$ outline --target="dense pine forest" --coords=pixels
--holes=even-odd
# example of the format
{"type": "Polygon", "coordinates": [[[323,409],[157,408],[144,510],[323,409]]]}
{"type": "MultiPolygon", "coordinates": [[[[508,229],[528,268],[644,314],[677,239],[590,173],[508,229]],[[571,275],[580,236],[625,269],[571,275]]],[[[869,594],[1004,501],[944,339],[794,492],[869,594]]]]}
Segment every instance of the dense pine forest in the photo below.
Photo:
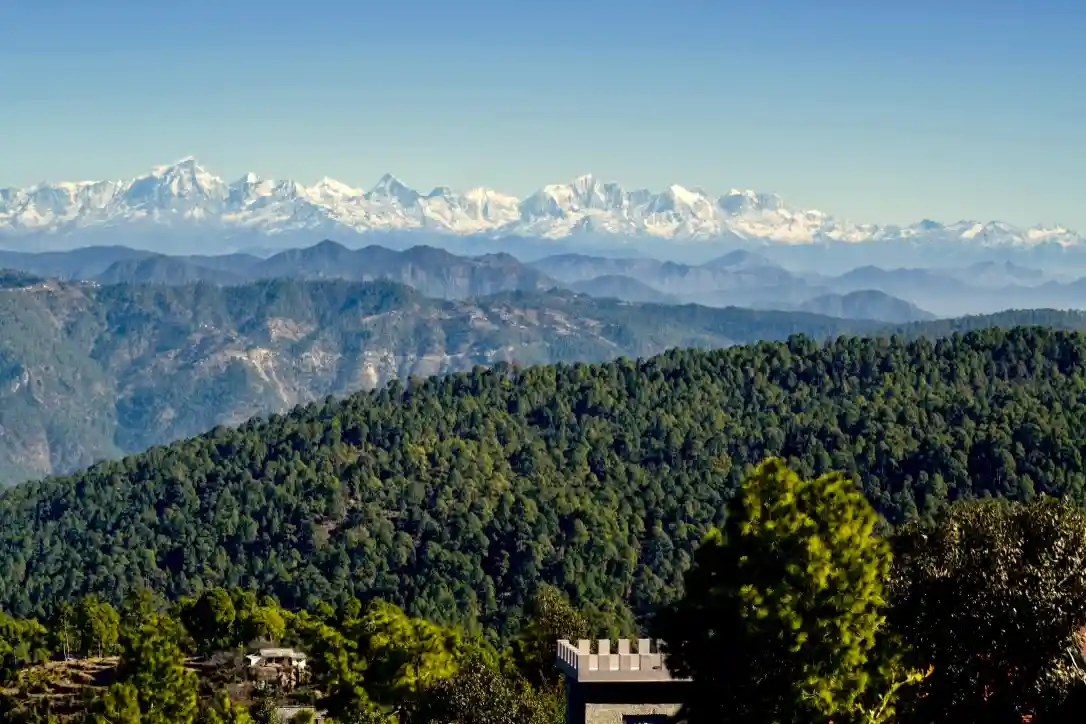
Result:
{"type": "Polygon", "coordinates": [[[90,468],[82,473],[18,486],[0,496],[0,607],[17,616],[50,616],[58,604],[92,592],[117,604],[129,591],[145,586],[175,599],[218,584],[266,591],[288,608],[381,597],[439,624],[477,626],[507,637],[540,581],[554,585],[582,606],[612,608],[615,619],[632,623],[675,597],[694,546],[709,527],[721,523],[725,503],[754,463],[779,455],[804,476],[839,470],[857,479],[886,526],[930,517],[951,500],[994,496],[1023,501],[1041,493],[1082,500],[1086,469],[1082,455],[1086,425],[1086,336],[1039,328],[978,331],[943,339],[841,338],[823,345],[803,337],[717,351],[676,351],[641,361],[517,368],[504,366],[441,378],[395,382],[382,390],[309,406],[90,468]]]}
{"type": "MultiPolygon", "coordinates": [[[[928,522],[905,524],[887,536],[878,533],[878,517],[853,480],[838,472],[805,479],[773,457],[753,469],[727,503],[725,521],[704,536],[684,577],[682,596],[658,609],[646,628],[663,646],[669,670],[690,680],[672,720],[677,724],[924,724],[934,722],[1068,722],[1086,700],[1082,628],[1086,618],[1086,512],[1069,502],[1042,497],[1028,503],[995,501],[953,502],[928,522]]],[[[539,585],[512,637],[496,647],[489,632],[435,624],[379,599],[346,598],[338,607],[322,601],[307,610],[291,610],[251,590],[214,588],[169,602],[145,588],[132,589],[118,608],[92,595],[60,604],[46,622],[0,615],[0,721],[20,724],[311,724],[318,713],[334,724],[559,724],[567,696],[554,662],[556,641],[588,638],[620,622],[607,615],[579,610],[557,589],[539,585]],[[289,654],[307,657],[305,668],[269,666],[258,659],[285,655],[261,648],[271,643],[290,645],[289,654]]]]}
{"type": "Polygon", "coordinates": [[[841,337],[823,344],[803,336],[716,351],[676,350],[646,360],[522,367],[504,364],[440,378],[413,378],[341,400],[331,399],[58,477],[18,486],[0,494],[0,715],[12,721],[165,724],[269,722],[283,702],[315,706],[341,724],[553,724],[561,719],[563,694],[552,660],[557,637],[652,635],[667,642],[669,666],[696,682],[677,722],[813,722],[1060,721],[1086,697],[1082,635],[1086,614],[1086,515],[1081,511],[1086,477],[1086,334],[1041,327],[978,330],[934,340],[908,329],[887,338],[841,337]],[[302,646],[313,658],[311,681],[260,695],[235,663],[249,642],[262,639],[302,646]]]}

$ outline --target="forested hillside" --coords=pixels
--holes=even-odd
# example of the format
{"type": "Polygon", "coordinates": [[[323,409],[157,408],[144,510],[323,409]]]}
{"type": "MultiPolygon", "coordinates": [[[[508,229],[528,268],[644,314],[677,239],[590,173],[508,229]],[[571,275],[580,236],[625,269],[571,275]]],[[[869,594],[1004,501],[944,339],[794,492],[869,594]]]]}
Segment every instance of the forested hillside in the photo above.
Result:
{"type": "Polygon", "coordinates": [[[8,275],[8,289],[0,288],[0,485],[72,470],[202,432],[218,424],[239,424],[253,416],[286,411],[294,405],[380,386],[391,378],[448,373],[501,361],[529,364],[563,361],[600,361],[620,356],[648,356],[676,346],[717,347],[803,333],[819,338],[870,329],[872,324],[797,313],[626,304],[563,293],[511,293],[473,300],[445,301],[424,298],[412,288],[388,282],[278,280],[225,288],[209,284],[104,286],[65,283],[8,275]]]}
{"type": "MultiPolygon", "coordinates": [[[[839,335],[890,331],[873,321],[841,319],[800,312],[628,303],[563,292],[513,292],[469,300],[444,301],[425,298],[409,287],[389,282],[275,280],[234,287],[200,285],[80,285],[10,273],[0,281],[0,486],[77,469],[201,433],[219,424],[237,425],[254,416],[285,412],[295,405],[375,388],[394,378],[452,373],[504,361],[525,365],[558,362],[598,362],[620,357],[648,357],[674,347],[714,348],[804,334],[820,340],[839,335]]],[[[1086,329],[1086,315],[1080,312],[1028,310],[902,327],[905,336],[938,335],[975,328],[1032,324],[1074,329],[1086,329]]]]}
{"type": "Polygon", "coordinates": [[[586,607],[623,602],[619,617],[643,614],[674,595],[694,545],[709,524],[719,523],[723,504],[750,466],[769,454],[782,456],[805,475],[838,469],[857,476],[867,496],[891,524],[930,514],[954,498],[995,495],[1019,500],[1043,493],[1082,499],[1086,472],[1086,335],[1037,328],[1015,328],[930,340],[840,338],[824,346],[806,338],[713,351],[677,350],[644,361],[493,369],[400,384],[208,434],[67,476],[18,486],[0,496],[0,607],[18,615],[48,612],[56,603],[90,591],[115,599],[141,584],[175,597],[212,584],[252,587],[274,594],[287,606],[380,595],[436,622],[474,622],[503,631],[541,581],[554,583],[586,607]]]}

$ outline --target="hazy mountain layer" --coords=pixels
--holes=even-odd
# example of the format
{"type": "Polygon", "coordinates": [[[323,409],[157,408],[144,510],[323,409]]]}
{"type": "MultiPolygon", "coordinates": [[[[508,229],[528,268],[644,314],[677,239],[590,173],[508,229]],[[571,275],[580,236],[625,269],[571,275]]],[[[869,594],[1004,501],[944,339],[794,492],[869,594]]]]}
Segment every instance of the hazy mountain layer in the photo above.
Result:
{"type": "Polygon", "coordinates": [[[1068,269],[1061,275],[1009,262],[984,262],[948,268],[884,268],[867,265],[834,276],[788,269],[764,255],[738,249],[695,265],[653,259],[560,254],[525,263],[506,253],[460,256],[436,247],[416,246],[401,251],[373,245],[355,249],[327,240],[310,247],[280,251],[267,258],[246,254],[169,256],[117,246],[83,248],[66,252],[30,253],[0,252],[0,266],[39,276],[96,281],[103,284],[126,283],[182,284],[200,281],[227,286],[271,278],[371,280],[385,279],[410,285],[431,298],[458,299],[516,290],[545,290],[560,286],[595,296],[631,301],[794,310],[810,308],[816,299],[852,295],[860,314],[842,314],[891,322],[928,319],[931,313],[941,316],[992,313],[1012,308],[1086,308],[1086,282],[1068,269]],[[898,302],[874,303],[880,293],[897,298],[898,302]],[[918,310],[903,315],[909,304],[918,310]]]}

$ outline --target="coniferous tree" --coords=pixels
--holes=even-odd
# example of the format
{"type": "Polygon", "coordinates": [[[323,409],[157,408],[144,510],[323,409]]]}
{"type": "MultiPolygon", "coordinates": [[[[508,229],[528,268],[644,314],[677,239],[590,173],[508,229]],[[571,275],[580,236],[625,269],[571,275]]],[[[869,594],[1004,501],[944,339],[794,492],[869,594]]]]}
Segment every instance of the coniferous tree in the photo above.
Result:
{"type": "Polygon", "coordinates": [[[118,682],[133,686],[138,695],[142,721],[146,724],[192,724],[197,716],[198,682],[196,674],[184,667],[185,657],[180,645],[184,633],[179,623],[167,616],[157,616],[141,628],[128,634],[117,670],[118,682]]]}
{"type": "Polygon", "coordinates": [[[196,600],[183,605],[181,617],[186,629],[193,639],[199,651],[206,655],[230,646],[234,637],[234,627],[236,620],[236,612],[233,600],[228,592],[221,588],[214,588],[203,592],[196,600]]]}
{"type": "Polygon", "coordinates": [[[81,599],[75,611],[76,626],[80,637],[80,647],[84,656],[96,656],[100,658],[112,653],[116,647],[120,634],[120,616],[113,606],[93,595],[88,595],[81,599]]]}
{"type": "Polygon", "coordinates": [[[233,703],[226,691],[219,691],[211,702],[202,709],[199,719],[199,724],[253,724],[253,719],[246,707],[233,703]]]}
{"type": "Polygon", "coordinates": [[[852,718],[869,682],[870,659],[884,620],[883,582],[892,564],[887,544],[872,534],[878,518],[854,483],[836,472],[812,479],[801,478],[778,459],[769,459],[754,470],[728,505],[726,524],[706,537],[685,580],[684,597],[654,620],[655,635],[664,641],[667,665],[676,675],[692,677],[696,691],[680,716],[692,724],[713,722],[802,723],[852,718]]]}
{"type": "Polygon", "coordinates": [[[88,719],[91,724],[142,724],[144,720],[142,714],[140,706],[140,693],[134,684],[127,682],[116,682],[93,704],[88,719]]]}
{"type": "Polygon", "coordinates": [[[559,590],[551,586],[543,585],[534,597],[529,608],[527,621],[522,631],[513,643],[513,654],[517,667],[532,685],[544,689],[560,688],[561,676],[555,665],[557,641],[564,639],[575,643],[579,640],[590,638],[592,632],[586,619],[559,590]]]}

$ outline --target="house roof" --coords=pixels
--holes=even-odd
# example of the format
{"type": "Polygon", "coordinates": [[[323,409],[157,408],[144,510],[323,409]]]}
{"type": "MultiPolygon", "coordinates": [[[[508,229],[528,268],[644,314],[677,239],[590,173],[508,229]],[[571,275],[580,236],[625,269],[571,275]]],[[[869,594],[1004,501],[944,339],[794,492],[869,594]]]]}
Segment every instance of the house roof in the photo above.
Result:
{"type": "Polygon", "coordinates": [[[304,654],[291,648],[264,648],[259,651],[260,658],[281,658],[302,659],[306,658],[304,654]]]}

